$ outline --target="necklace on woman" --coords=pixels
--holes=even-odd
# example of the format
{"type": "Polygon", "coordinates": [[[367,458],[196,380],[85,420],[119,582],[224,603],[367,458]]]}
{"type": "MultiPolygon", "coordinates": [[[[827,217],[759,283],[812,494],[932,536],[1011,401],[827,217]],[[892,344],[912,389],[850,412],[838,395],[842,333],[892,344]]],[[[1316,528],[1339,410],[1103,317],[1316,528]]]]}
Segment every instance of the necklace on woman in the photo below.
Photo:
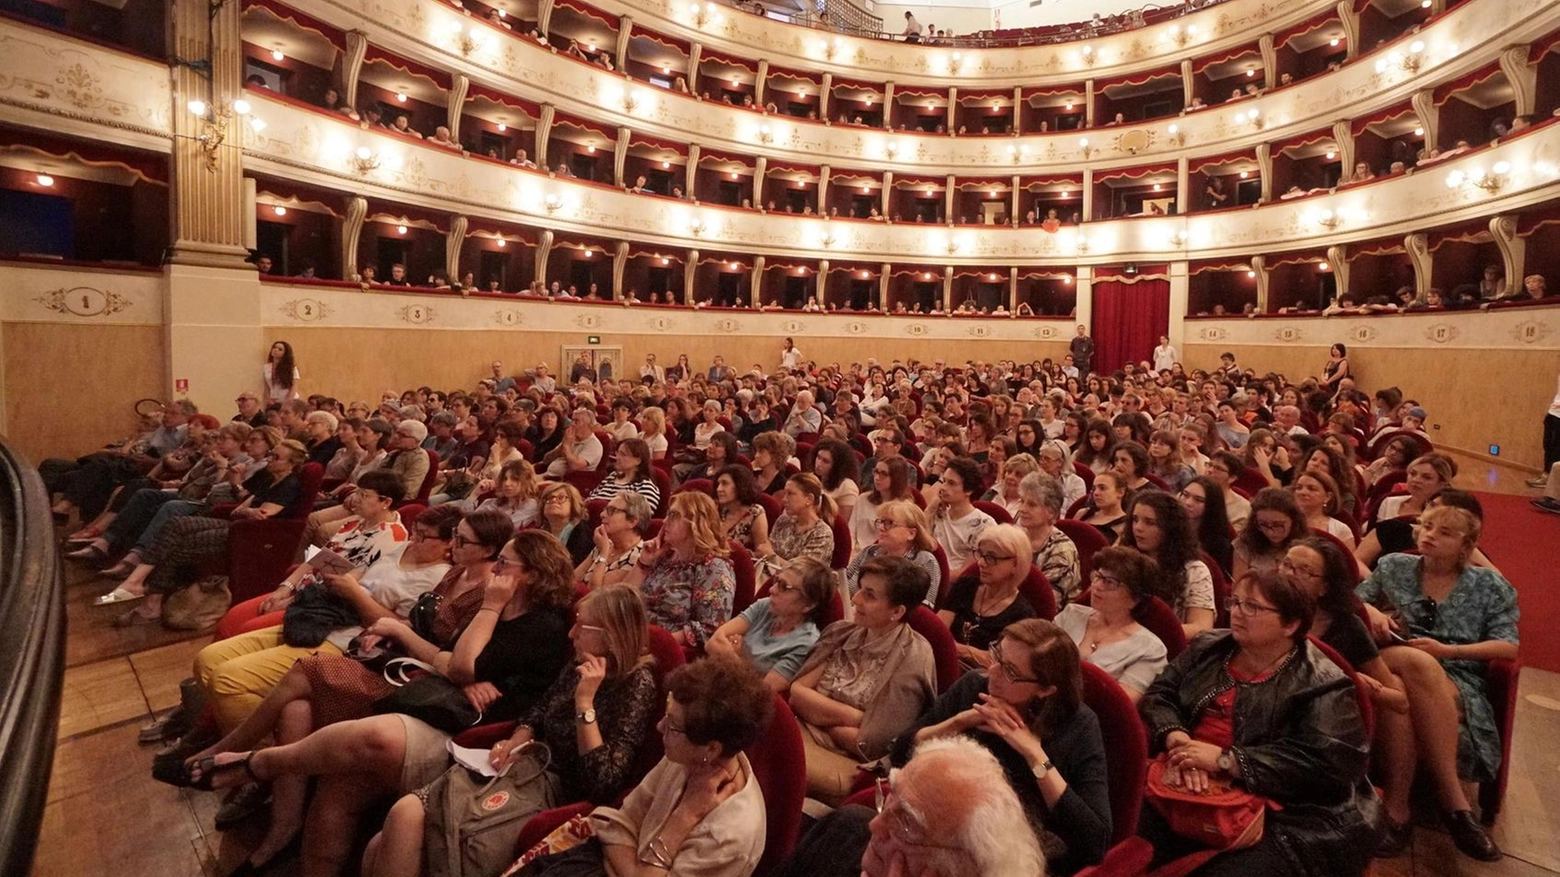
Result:
{"type": "MultiPolygon", "coordinates": [[[[1095,613],[1090,619],[1084,640],[1088,645],[1088,651],[1091,655],[1096,652],[1101,645],[1115,643],[1115,635],[1126,629],[1127,625],[1122,625],[1114,628],[1107,625],[1102,615],[1095,613]]],[[[1084,645],[1080,642],[1080,648],[1084,645]]]]}
{"type": "Polygon", "coordinates": [[[992,590],[983,585],[978,591],[972,607],[978,617],[987,617],[996,613],[982,610],[982,604],[989,609],[1011,599],[1016,596],[1017,588],[1013,588],[1011,593],[1005,589],[997,595],[995,599],[992,598],[992,590]],[[982,600],[982,592],[984,592],[984,600],[982,600]]]}

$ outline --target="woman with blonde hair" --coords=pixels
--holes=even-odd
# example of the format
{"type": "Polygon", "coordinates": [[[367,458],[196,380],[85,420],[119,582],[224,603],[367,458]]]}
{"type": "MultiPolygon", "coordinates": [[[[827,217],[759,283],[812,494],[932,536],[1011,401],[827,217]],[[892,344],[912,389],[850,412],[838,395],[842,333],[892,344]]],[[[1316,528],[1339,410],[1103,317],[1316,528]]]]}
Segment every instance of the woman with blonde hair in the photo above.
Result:
{"type": "Polygon", "coordinates": [[[827,564],[831,561],[834,549],[833,522],[838,512],[834,502],[825,491],[819,478],[811,473],[799,473],[787,479],[782,499],[782,512],[769,532],[767,541],[755,542],[754,551],[758,577],[763,580],[795,559],[808,558],[827,564]]]}
{"type": "Polygon", "coordinates": [[[644,544],[639,558],[625,582],[641,590],[651,622],[667,630],[679,644],[698,650],[732,614],[736,575],[728,555],[730,551],[715,501],[703,493],[687,492],[674,495],[660,534],[644,544]]]}
{"type": "Polygon", "coordinates": [[[938,615],[953,633],[962,663],[969,669],[989,668],[993,659],[989,650],[991,645],[1009,624],[1039,615],[1036,609],[1021,593],[1020,587],[1031,567],[1031,546],[1028,534],[1019,526],[999,524],[986,527],[979,535],[976,545],[976,570],[955,579],[938,615]]]}
{"type": "Polygon", "coordinates": [[[666,434],[666,415],[663,409],[654,406],[644,408],[638,416],[642,431],[640,436],[648,446],[652,460],[660,460],[665,458],[669,444],[666,434]]]}
{"type": "Polygon", "coordinates": [[[1336,482],[1328,475],[1320,471],[1306,470],[1299,472],[1294,478],[1290,490],[1309,528],[1328,533],[1342,541],[1351,551],[1357,544],[1350,527],[1333,515],[1339,511],[1340,493],[1336,482]]]}
{"type": "Polygon", "coordinates": [[[1041,469],[1035,457],[1028,454],[1017,454],[1002,461],[998,482],[981,498],[985,501],[993,502],[1001,506],[1012,516],[1016,516],[1020,503],[1018,487],[1024,476],[1041,469]]]}
{"type": "Polygon", "coordinates": [[[517,528],[529,527],[537,522],[540,516],[540,505],[537,492],[538,482],[532,465],[523,458],[504,463],[495,482],[484,482],[473,493],[470,501],[474,503],[479,493],[493,492],[492,496],[476,505],[475,511],[495,510],[506,514],[517,528]]]}
{"type": "Polygon", "coordinates": [[[936,542],[924,511],[908,500],[892,500],[877,506],[873,523],[877,534],[876,540],[854,555],[845,571],[844,577],[847,598],[853,596],[858,588],[862,566],[871,558],[881,556],[903,557],[927,572],[930,585],[922,602],[930,608],[934,606],[942,584],[941,570],[935,556],[936,542]]]}
{"type": "Polygon", "coordinates": [[[1407,482],[1407,496],[1389,496],[1380,503],[1376,517],[1378,523],[1397,517],[1417,515],[1424,511],[1431,496],[1443,488],[1451,486],[1458,472],[1457,463],[1446,455],[1432,452],[1415,458],[1406,466],[1407,482]]]}

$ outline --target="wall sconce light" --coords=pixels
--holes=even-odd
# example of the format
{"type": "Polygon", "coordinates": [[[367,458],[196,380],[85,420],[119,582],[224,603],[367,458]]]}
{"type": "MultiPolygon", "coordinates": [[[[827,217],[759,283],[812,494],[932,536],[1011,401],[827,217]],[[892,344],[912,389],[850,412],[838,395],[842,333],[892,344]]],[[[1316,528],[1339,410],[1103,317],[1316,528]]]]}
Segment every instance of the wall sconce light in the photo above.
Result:
{"type": "Polygon", "coordinates": [[[500,133],[505,133],[507,130],[507,125],[501,122],[496,125],[496,130],[500,133]]]}
{"type": "Polygon", "coordinates": [[[890,141],[885,144],[884,149],[888,157],[892,158],[896,157],[899,149],[897,141],[890,141]]]}
{"type": "Polygon", "coordinates": [[[381,158],[366,146],[359,146],[355,152],[353,158],[353,168],[360,174],[368,173],[379,168],[381,164],[381,158]]]}
{"type": "Polygon", "coordinates": [[[1167,34],[1167,38],[1178,46],[1183,47],[1192,39],[1196,36],[1196,26],[1188,26],[1184,30],[1178,25],[1172,25],[1167,34]]]}
{"type": "Polygon", "coordinates": [[[284,60],[285,56],[283,50],[279,47],[272,50],[271,55],[273,61],[280,62],[284,60]]]}
{"type": "Polygon", "coordinates": [[[695,236],[701,236],[706,228],[706,224],[702,218],[695,217],[689,220],[689,226],[690,232],[695,236]]]}
{"type": "Polygon", "coordinates": [[[194,138],[199,144],[207,169],[214,172],[217,167],[219,150],[226,141],[227,128],[235,115],[244,119],[257,134],[267,126],[264,121],[252,115],[252,107],[246,99],[239,98],[224,106],[214,105],[205,100],[191,99],[186,104],[188,110],[200,119],[199,133],[194,138]]]}
{"type": "Polygon", "coordinates": [[[1245,276],[1249,279],[1255,279],[1256,275],[1256,271],[1248,269],[1245,276]]]}
{"type": "Polygon", "coordinates": [[[1236,113],[1236,122],[1249,124],[1258,129],[1262,128],[1264,124],[1260,116],[1258,108],[1253,107],[1248,110],[1236,113]]]}
{"type": "Polygon", "coordinates": [[[1330,161],[1335,160],[1337,156],[1337,152],[1333,149],[1328,149],[1325,154],[1325,159],[1330,161]]]}
{"type": "Polygon", "coordinates": [[[949,63],[949,68],[950,72],[958,72],[962,65],[962,55],[958,51],[952,54],[949,63]]]}
{"type": "Polygon", "coordinates": [[[286,206],[276,205],[273,208],[274,215],[281,217],[286,215],[288,213],[286,206]]]}
{"type": "Polygon", "coordinates": [[[1409,45],[1407,54],[1395,50],[1385,58],[1376,61],[1375,69],[1377,74],[1386,73],[1389,69],[1396,68],[1414,75],[1422,68],[1424,60],[1425,43],[1421,40],[1415,40],[1409,45]]]}
{"type": "Polygon", "coordinates": [[[768,125],[761,125],[758,134],[759,139],[762,143],[769,144],[773,142],[773,133],[768,125]]]}
{"type": "Polygon", "coordinates": [[[586,148],[588,154],[595,154],[597,147],[593,144],[589,144],[586,148]]]}
{"type": "Polygon", "coordinates": [[[496,246],[499,248],[505,248],[507,245],[507,240],[501,236],[496,239],[496,246]]]}
{"type": "Polygon", "coordinates": [[[1095,59],[1095,51],[1091,45],[1083,45],[1080,50],[1081,57],[1086,65],[1093,66],[1095,59]]]}
{"type": "Polygon", "coordinates": [[[468,56],[479,49],[484,48],[484,35],[479,31],[478,26],[474,24],[467,30],[461,33],[461,22],[453,22],[453,29],[459,34],[459,49],[464,56],[468,56]]]}
{"type": "Polygon", "coordinates": [[[1330,266],[1328,262],[1324,261],[1320,261],[1317,265],[1317,270],[1320,272],[1326,272],[1330,270],[1330,266]]]}
{"type": "Polygon", "coordinates": [[[1483,168],[1476,167],[1468,171],[1454,170],[1447,176],[1446,183],[1448,189],[1475,188],[1490,194],[1496,194],[1508,181],[1507,175],[1511,172],[1511,164],[1506,161],[1499,161],[1493,165],[1490,172],[1486,173],[1483,168]]]}
{"type": "Polygon", "coordinates": [[[1153,183],[1152,186],[1152,191],[1156,192],[1160,192],[1162,189],[1162,185],[1159,183],[1153,183]]]}
{"type": "Polygon", "coordinates": [[[52,187],[55,181],[53,177],[47,174],[39,173],[36,177],[36,181],[39,186],[45,188],[52,187]]]}
{"type": "Polygon", "coordinates": [[[639,105],[639,98],[637,94],[631,93],[624,93],[622,100],[622,104],[625,111],[631,113],[635,111],[639,105]]]}
{"type": "Polygon", "coordinates": [[[407,234],[408,230],[407,226],[403,224],[396,227],[396,231],[398,235],[403,235],[407,234]]]}
{"type": "Polygon", "coordinates": [[[1087,137],[1081,137],[1078,142],[1079,148],[1086,160],[1089,157],[1092,151],[1087,137]]]}
{"type": "Polygon", "coordinates": [[[1309,217],[1312,224],[1330,231],[1335,229],[1343,222],[1343,217],[1341,213],[1336,213],[1329,209],[1323,209],[1309,217]]]}
{"type": "Polygon", "coordinates": [[[836,240],[832,233],[826,233],[820,240],[821,245],[825,248],[831,248],[835,244],[836,240]]]}
{"type": "Polygon", "coordinates": [[[951,256],[956,254],[960,248],[960,244],[957,240],[951,239],[946,242],[946,252],[951,256]]]}
{"type": "Polygon", "coordinates": [[[1171,143],[1178,146],[1184,145],[1186,138],[1185,134],[1179,128],[1179,124],[1173,123],[1167,127],[1167,140],[1171,143]]]}
{"type": "Polygon", "coordinates": [[[1419,137],[1424,136],[1424,128],[1421,126],[1417,126],[1414,130],[1414,136],[1419,137]]]}
{"type": "Polygon", "coordinates": [[[1081,235],[1077,238],[1075,246],[1077,251],[1080,254],[1085,254],[1089,252],[1090,246],[1088,239],[1081,235]]]}
{"type": "Polygon", "coordinates": [[[739,270],[740,266],[737,262],[734,261],[727,264],[730,271],[735,271],[739,270]]]}
{"type": "Polygon", "coordinates": [[[545,196],[543,200],[543,208],[550,214],[556,213],[563,205],[563,199],[561,195],[554,193],[545,196]]]}
{"type": "Polygon", "coordinates": [[[397,91],[394,96],[396,101],[400,103],[405,103],[408,99],[406,93],[397,91]]]}
{"type": "Polygon", "coordinates": [[[667,257],[660,257],[660,263],[663,267],[670,265],[670,259],[667,257]]]}
{"type": "Polygon", "coordinates": [[[585,249],[582,254],[583,258],[587,259],[591,259],[595,252],[591,249],[585,249]]]}
{"type": "Polygon", "coordinates": [[[1329,40],[1329,46],[1334,48],[1339,46],[1341,41],[1339,37],[1334,37],[1329,40]]]}
{"type": "Polygon", "coordinates": [[[1178,248],[1184,246],[1188,239],[1187,233],[1183,230],[1179,230],[1172,233],[1169,237],[1169,242],[1172,247],[1178,248]]]}
{"type": "Polygon", "coordinates": [[[719,23],[720,17],[713,2],[702,4],[694,3],[690,10],[696,24],[702,27],[711,22],[719,23]]]}
{"type": "Polygon", "coordinates": [[[832,60],[841,47],[839,37],[834,38],[824,44],[823,53],[826,59],[832,60]]]}

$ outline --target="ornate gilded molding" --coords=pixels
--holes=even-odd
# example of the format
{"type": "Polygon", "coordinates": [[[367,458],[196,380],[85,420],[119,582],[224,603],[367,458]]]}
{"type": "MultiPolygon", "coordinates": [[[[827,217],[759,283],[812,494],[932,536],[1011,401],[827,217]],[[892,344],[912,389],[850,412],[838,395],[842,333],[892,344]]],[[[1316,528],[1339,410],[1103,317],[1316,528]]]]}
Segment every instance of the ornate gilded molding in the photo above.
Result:
{"type": "Polygon", "coordinates": [[[51,311],[86,318],[106,317],[123,311],[133,306],[134,302],[126,296],[116,291],[86,286],[76,286],[46,291],[32,299],[51,311]]]}

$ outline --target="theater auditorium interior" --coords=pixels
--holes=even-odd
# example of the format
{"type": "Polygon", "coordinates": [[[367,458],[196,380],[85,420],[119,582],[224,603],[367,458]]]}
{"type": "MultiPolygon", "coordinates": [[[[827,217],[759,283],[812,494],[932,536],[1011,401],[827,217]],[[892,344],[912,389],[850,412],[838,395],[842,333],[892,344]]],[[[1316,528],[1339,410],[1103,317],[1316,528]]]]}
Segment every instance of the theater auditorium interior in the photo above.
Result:
{"type": "Polygon", "coordinates": [[[1560,4],[1552,0],[1083,0],[1079,2],[788,0],[0,0],[0,873],[20,875],[827,875],[1560,876],[1560,601],[1550,584],[1560,548],[1560,290],[1560,97],[1560,4]]]}

